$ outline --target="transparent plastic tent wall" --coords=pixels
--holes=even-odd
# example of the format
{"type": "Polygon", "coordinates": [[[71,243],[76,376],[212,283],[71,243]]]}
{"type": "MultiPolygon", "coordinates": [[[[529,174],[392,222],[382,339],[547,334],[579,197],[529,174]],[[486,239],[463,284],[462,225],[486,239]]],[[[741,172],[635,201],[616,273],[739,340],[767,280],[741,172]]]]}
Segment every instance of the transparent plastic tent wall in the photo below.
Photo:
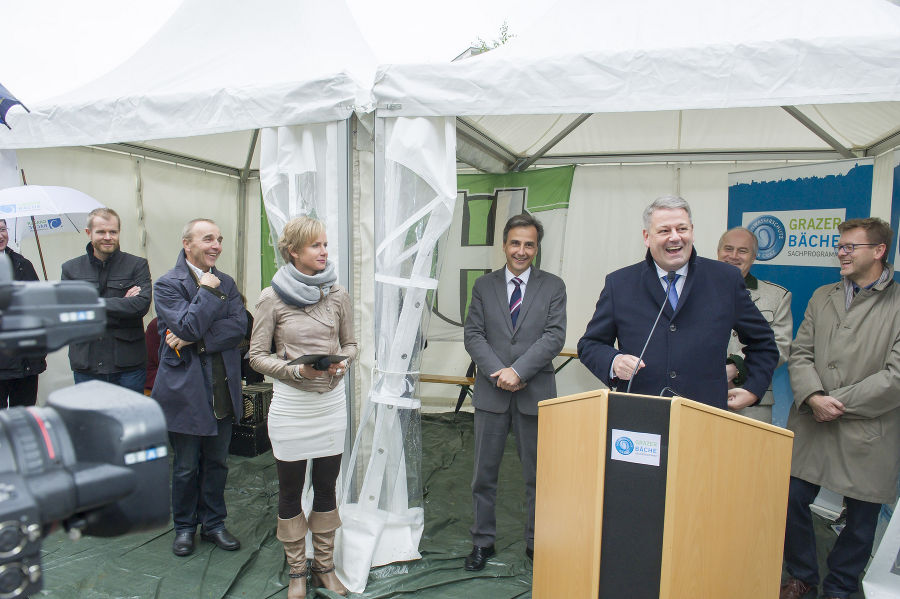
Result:
{"type": "MultiPolygon", "coordinates": [[[[354,592],[363,592],[370,567],[419,558],[418,546],[425,525],[420,466],[422,453],[420,411],[421,402],[415,395],[432,292],[437,286],[440,265],[435,256],[439,240],[450,226],[456,197],[455,118],[379,118],[375,120],[375,273],[374,334],[375,360],[351,454],[345,464],[341,509],[343,524],[337,546],[336,562],[340,579],[354,592]]],[[[274,244],[288,219],[305,214],[326,220],[332,261],[348,248],[335,246],[341,202],[347,202],[338,183],[341,157],[346,157],[348,136],[339,134],[338,122],[263,130],[261,141],[261,188],[274,244]]]]}

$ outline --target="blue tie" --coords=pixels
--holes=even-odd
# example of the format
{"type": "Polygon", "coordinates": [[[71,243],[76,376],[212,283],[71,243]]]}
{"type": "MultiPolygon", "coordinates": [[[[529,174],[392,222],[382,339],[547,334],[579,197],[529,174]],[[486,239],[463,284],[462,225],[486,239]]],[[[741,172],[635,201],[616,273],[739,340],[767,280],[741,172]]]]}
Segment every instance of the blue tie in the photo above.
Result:
{"type": "MultiPolygon", "coordinates": [[[[681,275],[676,274],[674,279],[669,286],[668,297],[669,302],[673,310],[677,309],[678,299],[678,294],[676,284],[678,280],[681,275]]],[[[667,275],[660,278],[662,279],[663,284],[667,284],[667,275]]]]}
{"type": "Polygon", "coordinates": [[[515,287],[510,297],[510,316],[513,327],[515,328],[522,301],[522,296],[521,287],[522,281],[517,276],[511,279],[515,287]]]}

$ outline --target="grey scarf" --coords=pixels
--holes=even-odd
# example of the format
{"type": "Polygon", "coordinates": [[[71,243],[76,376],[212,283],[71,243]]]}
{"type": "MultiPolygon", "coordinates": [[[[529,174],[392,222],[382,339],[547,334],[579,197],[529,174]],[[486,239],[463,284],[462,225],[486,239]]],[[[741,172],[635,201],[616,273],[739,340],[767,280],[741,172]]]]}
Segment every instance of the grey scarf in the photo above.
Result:
{"type": "Polygon", "coordinates": [[[291,264],[287,264],[279,268],[271,282],[273,289],[282,301],[290,305],[301,307],[310,306],[325,298],[336,280],[334,265],[331,261],[327,261],[325,269],[312,276],[303,274],[291,264]]]}

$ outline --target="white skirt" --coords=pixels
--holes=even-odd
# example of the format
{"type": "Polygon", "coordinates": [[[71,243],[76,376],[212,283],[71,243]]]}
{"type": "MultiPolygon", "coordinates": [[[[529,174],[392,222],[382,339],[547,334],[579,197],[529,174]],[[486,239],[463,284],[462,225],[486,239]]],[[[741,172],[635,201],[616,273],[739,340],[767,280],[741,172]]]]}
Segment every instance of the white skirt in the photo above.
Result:
{"type": "Polygon", "coordinates": [[[339,382],[335,388],[323,393],[303,391],[277,380],[273,384],[273,396],[268,415],[268,431],[274,456],[280,461],[296,461],[319,457],[325,457],[343,453],[345,441],[347,416],[344,381],[339,382]]]}

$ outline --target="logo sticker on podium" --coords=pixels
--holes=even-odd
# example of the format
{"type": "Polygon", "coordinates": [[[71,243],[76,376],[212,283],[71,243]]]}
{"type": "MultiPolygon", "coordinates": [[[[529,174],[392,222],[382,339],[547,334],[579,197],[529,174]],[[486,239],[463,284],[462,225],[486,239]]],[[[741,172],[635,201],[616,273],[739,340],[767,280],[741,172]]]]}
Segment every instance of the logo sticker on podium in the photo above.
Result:
{"type": "Polygon", "coordinates": [[[617,429],[612,429],[611,439],[610,458],[614,460],[624,461],[633,463],[649,465],[658,467],[660,462],[661,438],[659,434],[644,433],[617,429]]]}

